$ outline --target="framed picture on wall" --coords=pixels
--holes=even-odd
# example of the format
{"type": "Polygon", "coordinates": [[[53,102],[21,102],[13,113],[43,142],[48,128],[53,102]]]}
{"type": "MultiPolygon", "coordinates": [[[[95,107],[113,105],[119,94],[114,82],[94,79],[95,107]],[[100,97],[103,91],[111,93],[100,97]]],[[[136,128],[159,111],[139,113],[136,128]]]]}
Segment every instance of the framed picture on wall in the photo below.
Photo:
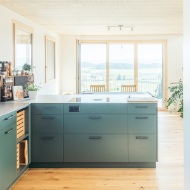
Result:
{"type": "Polygon", "coordinates": [[[50,81],[55,79],[55,39],[52,38],[46,35],[45,38],[45,83],[49,82],[50,81]]]}

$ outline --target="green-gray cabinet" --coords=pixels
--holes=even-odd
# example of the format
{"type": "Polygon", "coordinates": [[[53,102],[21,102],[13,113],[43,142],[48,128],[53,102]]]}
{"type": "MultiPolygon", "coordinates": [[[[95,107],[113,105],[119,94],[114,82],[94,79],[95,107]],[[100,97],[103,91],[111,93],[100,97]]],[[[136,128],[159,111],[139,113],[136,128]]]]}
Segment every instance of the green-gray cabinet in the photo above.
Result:
{"type": "MultiPolygon", "coordinates": [[[[32,162],[37,163],[63,163],[63,168],[66,163],[155,163],[157,160],[157,103],[70,103],[60,104],[45,103],[37,104],[33,104],[33,111],[32,118],[33,122],[32,129],[32,162]]],[[[154,168],[154,164],[150,166],[154,168]]]]}
{"type": "Polygon", "coordinates": [[[127,162],[128,160],[127,135],[123,134],[107,134],[103,133],[101,134],[97,134],[91,133],[93,134],[65,134],[64,137],[64,161],[67,162],[127,162]]]}
{"type": "Polygon", "coordinates": [[[33,134],[32,140],[33,138],[32,145],[32,162],[63,162],[63,134],[59,134],[51,133],[53,134],[44,133],[42,134],[33,134]]]}
{"type": "Polygon", "coordinates": [[[129,162],[151,162],[155,163],[157,160],[158,155],[157,150],[158,152],[157,143],[157,104],[155,103],[129,103],[128,108],[128,126],[129,158],[129,162]]]}
{"type": "Polygon", "coordinates": [[[38,104],[33,104],[32,109],[32,115],[33,119],[32,126],[32,162],[63,162],[63,104],[40,103],[38,104]]]}
{"type": "Polygon", "coordinates": [[[31,117],[30,113],[30,106],[24,106],[18,110],[13,111],[6,114],[0,117],[0,190],[9,190],[12,185],[23,173],[27,169],[31,159],[30,158],[30,121],[31,117]],[[20,148],[18,148],[20,143],[23,143],[23,140],[27,142],[27,146],[20,148]],[[23,126],[22,130],[25,131],[19,137],[18,135],[21,124],[23,126]],[[24,113],[22,117],[23,120],[21,122],[19,115],[18,117],[18,112],[21,112],[19,111],[24,112],[24,113]],[[27,156],[26,154],[27,151],[27,156]]]}
{"type": "Polygon", "coordinates": [[[120,113],[122,114],[109,114],[101,113],[103,114],[98,113],[80,114],[76,114],[70,113],[72,114],[65,114],[64,121],[64,133],[111,133],[127,133],[127,126],[126,128],[127,119],[126,114],[120,113]]]}
{"type": "Polygon", "coordinates": [[[0,188],[1,190],[5,190],[9,188],[13,181],[15,180],[16,176],[16,112],[12,112],[10,113],[5,115],[1,117],[0,118],[0,188]]]}
{"type": "Polygon", "coordinates": [[[148,134],[130,134],[128,135],[129,145],[129,162],[156,162],[157,160],[157,140],[156,134],[150,134],[146,133],[148,134]]]}

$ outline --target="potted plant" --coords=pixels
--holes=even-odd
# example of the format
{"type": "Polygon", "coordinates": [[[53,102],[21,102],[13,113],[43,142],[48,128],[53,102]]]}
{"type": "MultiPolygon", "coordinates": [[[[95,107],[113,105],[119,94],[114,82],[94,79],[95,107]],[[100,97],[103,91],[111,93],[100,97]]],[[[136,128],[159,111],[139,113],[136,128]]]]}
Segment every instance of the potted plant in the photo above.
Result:
{"type": "Polygon", "coordinates": [[[22,72],[26,75],[28,75],[31,70],[31,65],[26,63],[22,66],[22,70],[25,72],[22,72]]]}
{"type": "Polygon", "coordinates": [[[41,87],[37,85],[34,83],[30,83],[28,84],[27,84],[26,88],[28,92],[30,100],[31,99],[36,99],[38,89],[39,91],[41,87]]]}
{"type": "Polygon", "coordinates": [[[172,86],[168,87],[168,90],[170,91],[171,95],[169,98],[165,100],[166,106],[166,108],[170,110],[172,113],[172,111],[176,111],[180,113],[180,117],[184,118],[183,117],[183,83],[181,79],[180,78],[179,82],[175,83],[171,83],[171,85],[172,86]]]}

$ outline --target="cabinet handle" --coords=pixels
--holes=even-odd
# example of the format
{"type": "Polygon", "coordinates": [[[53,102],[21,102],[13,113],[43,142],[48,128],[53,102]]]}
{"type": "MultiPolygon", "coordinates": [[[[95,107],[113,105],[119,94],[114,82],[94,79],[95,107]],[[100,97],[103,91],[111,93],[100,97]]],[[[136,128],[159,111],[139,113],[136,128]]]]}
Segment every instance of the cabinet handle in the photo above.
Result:
{"type": "Polygon", "coordinates": [[[148,117],[134,117],[137,119],[148,119],[148,117]]]}
{"type": "Polygon", "coordinates": [[[135,108],[148,108],[148,106],[135,106],[135,108]]]}
{"type": "Polygon", "coordinates": [[[54,117],[48,116],[50,117],[42,117],[42,119],[51,119],[52,120],[56,118],[54,117]]]}
{"type": "Polygon", "coordinates": [[[6,118],[4,118],[4,120],[8,120],[15,116],[16,115],[12,115],[6,118]]]}
{"type": "Polygon", "coordinates": [[[96,116],[94,117],[90,116],[89,119],[96,120],[104,118],[100,116],[96,116]]]}
{"type": "Polygon", "coordinates": [[[12,127],[10,130],[5,132],[5,134],[7,134],[11,133],[14,129],[12,127]]]}
{"type": "Polygon", "coordinates": [[[103,138],[100,136],[90,136],[89,139],[94,140],[99,140],[103,138]]]}
{"type": "Polygon", "coordinates": [[[136,136],[136,139],[148,139],[148,136],[136,136]]]}
{"type": "Polygon", "coordinates": [[[53,137],[44,137],[40,139],[45,140],[49,140],[53,141],[57,138],[53,137]]]}

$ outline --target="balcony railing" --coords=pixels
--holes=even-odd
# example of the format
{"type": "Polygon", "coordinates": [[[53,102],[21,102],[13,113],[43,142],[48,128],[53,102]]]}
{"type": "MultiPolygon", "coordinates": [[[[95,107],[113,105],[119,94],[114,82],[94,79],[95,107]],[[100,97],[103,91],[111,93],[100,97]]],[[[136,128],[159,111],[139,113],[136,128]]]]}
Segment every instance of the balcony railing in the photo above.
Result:
{"type": "MultiPolygon", "coordinates": [[[[154,96],[160,99],[162,99],[163,90],[162,87],[162,75],[153,73],[154,74],[139,74],[138,76],[138,80],[137,91],[140,92],[149,92],[154,96]]],[[[121,85],[124,84],[128,85],[129,84],[134,84],[134,75],[126,75],[128,76],[122,75],[124,76],[118,75],[111,75],[110,78],[109,88],[109,92],[121,92],[121,85]]],[[[101,84],[105,85],[106,83],[106,79],[105,74],[97,73],[95,75],[93,74],[94,75],[83,76],[81,79],[81,92],[90,90],[90,85],[93,84],[101,84]]]]}

